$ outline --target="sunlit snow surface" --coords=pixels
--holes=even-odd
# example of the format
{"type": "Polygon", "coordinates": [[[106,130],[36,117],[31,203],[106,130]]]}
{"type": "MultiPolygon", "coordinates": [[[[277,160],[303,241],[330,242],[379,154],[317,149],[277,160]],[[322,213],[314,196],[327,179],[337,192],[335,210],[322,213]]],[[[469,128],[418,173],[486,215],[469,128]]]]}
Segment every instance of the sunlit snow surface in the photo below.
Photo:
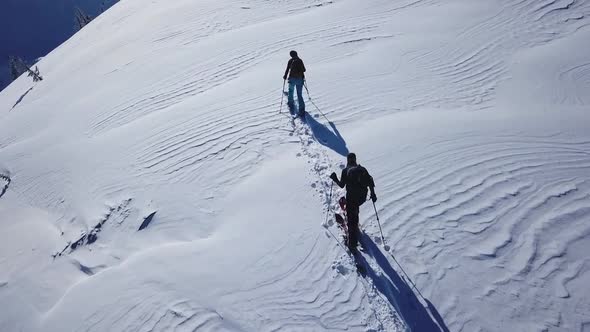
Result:
{"type": "Polygon", "coordinates": [[[37,84],[22,76],[0,95],[0,331],[438,331],[584,331],[590,328],[590,237],[590,19],[590,2],[570,0],[440,1],[345,0],[155,1],[127,0],[119,3],[37,64],[45,78],[37,84]],[[330,172],[339,171],[347,151],[354,151],[377,181],[377,206],[387,245],[428,303],[418,294],[391,255],[383,250],[372,204],[361,207],[367,277],[360,277],[336,240],[342,235],[326,211],[344,192],[334,189],[330,200],[330,172]],[[291,49],[297,49],[306,63],[309,92],[306,121],[292,120],[284,104],[280,115],[282,74],[291,49]]]}

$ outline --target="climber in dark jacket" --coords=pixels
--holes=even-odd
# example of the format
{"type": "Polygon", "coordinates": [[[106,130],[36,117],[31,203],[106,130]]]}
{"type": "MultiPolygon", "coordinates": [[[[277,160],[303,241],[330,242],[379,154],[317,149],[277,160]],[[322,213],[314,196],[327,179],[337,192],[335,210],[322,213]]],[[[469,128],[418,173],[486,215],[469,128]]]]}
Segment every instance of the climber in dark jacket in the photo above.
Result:
{"type": "Polygon", "coordinates": [[[370,198],[374,203],[377,199],[374,189],[375,185],[373,179],[366,169],[357,163],[355,153],[349,153],[347,157],[347,167],[343,169],[339,180],[336,173],[332,173],[330,177],[336,184],[342,188],[346,187],[346,205],[347,225],[349,236],[348,241],[348,245],[351,250],[356,250],[360,238],[359,219],[359,208],[366,200],[369,189],[370,191],[370,198]]]}
{"type": "Polygon", "coordinates": [[[305,105],[302,93],[303,88],[305,80],[305,66],[301,58],[299,58],[296,51],[290,51],[291,58],[288,62],[283,79],[286,80],[288,79],[289,86],[288,87],[288,105],[289,109],[293,111],[295,105],[294,102],[294,90],[297,89],[298,103],[298,109],[299,115],[303,115],[305,111],[305,105]]]}

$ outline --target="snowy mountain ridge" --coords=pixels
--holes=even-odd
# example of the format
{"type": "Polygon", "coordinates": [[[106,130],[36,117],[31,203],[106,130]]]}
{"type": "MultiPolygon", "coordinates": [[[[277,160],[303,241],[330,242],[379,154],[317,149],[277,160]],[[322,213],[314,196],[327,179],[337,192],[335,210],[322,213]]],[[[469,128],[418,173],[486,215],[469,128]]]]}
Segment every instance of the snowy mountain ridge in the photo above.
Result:
{"type": "Polygon", "coordinates": [[[584,331],[590,327],[589,273],[590,193],[590,139],[588,106],[590,93],[589,4],[583,1],[393,1],[389,0],[285,1],[155,1],[123,0],[39,62],[45,80],[34,84],[23,76],[0,93],[0,305],[0,331],[584,331]],[[339,242],[342,234],[332,219],[344,191],[331,185],[330,172],[339,172],[351,150],[375,179],[378,198],[376,206],[390,251],[385,251],[371,202],[361,207],[364,276],[359,275],[339,242]],[[306,117],[293,119],[281,102],[282,77],[290,49],[297,49],[307,67],[306,117]]]}

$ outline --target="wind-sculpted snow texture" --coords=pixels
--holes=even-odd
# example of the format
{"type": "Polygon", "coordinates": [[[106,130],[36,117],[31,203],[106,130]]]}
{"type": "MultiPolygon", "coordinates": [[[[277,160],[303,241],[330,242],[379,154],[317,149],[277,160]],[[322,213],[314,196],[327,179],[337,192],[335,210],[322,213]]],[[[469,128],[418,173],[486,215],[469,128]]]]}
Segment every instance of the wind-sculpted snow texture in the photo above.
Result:
{"type": "MultiPolygon", "coordinates": [[[[440,298],[439,306],[452,330],[476,330],[482,326],[494,330],[509,324],[515,330],[579,330],[588,316],[578,309],[589,305],[579,292],[588,281],[587,261],[585,257],[590,229],[587,221],[590,216],[588,172],[590,168],[590,141],[577,139],[546,126],[542,130],[528,129],[529,134],[509,134],[501,129],[507,120],[489,117],[486,129],[496,126],[501,133],[463,132],[459,135],[445,133],[445,138],[434,137],[425,144],[410,145],[417,150],[412,158],[400,158],[398,169],[380,169],[378,177],[387,191],[393,192],[380,201],[382,218],[391,222],[385,224],[385,236],[393,245],[393,252],[405,254],[401,257],[402,265],[414,273],[417,282],[433,299],[440,298]],[[498,323],[498,317],[515,317],[508,323],[498,323]],[[529,321],[530,317],[536,317],[538,321],[529,321]],[[468,300],[470,307],[464,305],[468,300]]],[[[447,120],[433,115],[432,119],[445,126],[452,126],[447,120]]],[[[462,122],[472,129],[485,130],[467,122],[462,122]]]]}
{"type": "Polygon", "coordinates": [[[0,308],[0,331],[586,331],[590,325],[590,262],[586,254],[590,249],[590,65],[590,2],[570,0],[441,1],[426,0],[158,1],[123,0],[39,62],[45,79],[35,84],[23,76],[0,93],[0,308]],[[330,184],[329,173],[340,170],[348,152],[353,151],[377,181],[377,208],[390,254],[384,250],[371,202],[361,207],[366,276],[359,276],[339,242],[342,236],[331,218],[344,191],[330,184]],[[306,62],[309,93],[305,118],[293,119],[281,100],[282,75],[291,49],[296,49],[306,62]]]}

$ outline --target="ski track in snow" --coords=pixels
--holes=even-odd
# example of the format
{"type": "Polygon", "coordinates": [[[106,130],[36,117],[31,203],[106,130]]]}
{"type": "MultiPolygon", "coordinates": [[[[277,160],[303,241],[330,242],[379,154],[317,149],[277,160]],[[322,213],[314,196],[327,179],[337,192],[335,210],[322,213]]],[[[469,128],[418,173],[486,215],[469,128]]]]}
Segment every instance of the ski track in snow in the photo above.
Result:
{"type": "MultiPolygon", "coordinates": [[[[325,229],[326,237],[335,242],[342,241],[342,232],[336,227],[333,221],[338,199],[345,193],[340,188],[332,186],[329,176],[332,171],[330,167],[336,164],[332,161],[318,142],[323,137],[315,137],[310,128],[307,121],[299,117],[290,121],[294,131],[290,135],[295,135],[300,143],[303,154],[307,159],[314,179],[311,185],[323,199],[325,208],[328,214],[328,222],[322,221],[322,227],[331,227],[330,231],[325,229]]],[[[341,250],[338,258],[333,264],[334,272],[344,275],[357,275],[358,283],[361,283],[365,294],[368,298],[368,303],[376,321],[371,323],[380,331],[399,330],[404,326],[391,304],[376,290],[372,280],[368,277],[363,278],[357,274],[355,265],[350,258],[338,244],[334,243],[335,247],[341,250]]],[[[376,270],[381,270],[374,262],[371,267],[376,270]]],[[[307,113],[304,118],[309,119],[314,115],[307,113]]],[[[286,116],[291,117],[288,112],[286,116]]]]}
{"type": "MultiPolygon", "coordinates": [[[[400,111],[431,109],[499,112],[503,101],[545,111],[587,107],[590,102],[590,60],[579,35],[588,36],[589,1],[576,0],[512,0],[483,3],[464,1],[251,0],[243,3],[213,0],[176,2],[127,0],[119,3],[39,63],[45,79],[33,89],[22,77],[0,94],[0,158],[19,178],[11,184],[10,174],[0,174],[0,204],[16,196],[24,203],[55,214],[55,226],[62,232],[55,244],[53,269],[65,274],[56,294],[42,292],[39,309],[18,303],[0,318],[0,327],[40,332],[46,325],[57,330],[104,331],[266,331],[305,330],[399,331],[417,326],[399,305],[409,304],[376,257],[366,257],[373,277],[359,278],[347,257],[319,220],[285,236],[282,246],[272,247],[246,270],[259,278],[225,286],[223,275],[233,270],[218,261],[207,262],[208,269],[187,267],[204,254],[195,248],[209,247],[227,221],[221,219],[218,203],[285,147],[296,142],[312,173],[309,184],[328,210],[344,192],[335,186],[331,201],[329,174],[337,168],[349,146],[367,153],[378,149],[371,171],[377,182],[379,211],[386,239],[410,277],[441,314],[451,331],[588,330],[588,299],[590,231],[590,137],[572,135],[556,123],[554,133],[543,136],[502,128],[491,134],[477,131],[438,137],[424,144],[408,145],[403,164],[391,152],[401,149],[395,132],[382,133],[366,145],[346,140],[336,129],[346,130],[400,111]],[[280,79],[288,50],[298,48],[308,67],[308,84],[313,100],[332,122],[326,123],[308,102],[308,123],[277,115],[280,79]],[[137,233],[146,212],[159,211],[148,229],[137,233]],[[77,308],[79,315],[70,322],[61,319],[77,308]],[[301,255],[288,255],[295,249],[306,251],[301,255]],[[547,56],[562,60],[545,63],[547,56]]],[[[35,270],[33,262],[30,274],[0,275],[0,292],[22,293],[32,300],[35,290],[49,288],[41,281],[36,289],[26,283],[49,270],[35,270]]],[[[378,235],[371,206],[362,206],[361,221],[371,239],[378,235]]],[[[426,136],[437,124],[425,117],[416,131],[426,136]]],[[[0,266],[14,258],[0,258],[0,266]]],[[[328,228],[339,238],[337,227],[328,228]]]]}

